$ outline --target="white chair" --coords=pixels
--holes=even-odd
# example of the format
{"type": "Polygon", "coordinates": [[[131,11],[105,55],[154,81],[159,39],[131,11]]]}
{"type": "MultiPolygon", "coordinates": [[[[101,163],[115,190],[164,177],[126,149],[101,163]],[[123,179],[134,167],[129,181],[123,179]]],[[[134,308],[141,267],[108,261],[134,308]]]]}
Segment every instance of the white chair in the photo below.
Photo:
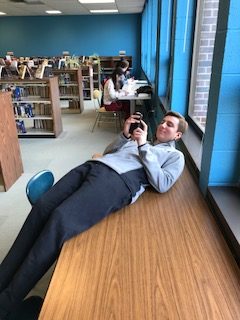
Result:
{"type": "Polygon", "coordinates": [[[101,92],[97,89],[93,91],[93,97],[94,105],[96,113],[96,117],[91,131],[93,132],[97,124],[98,126],[102,123],[106,124],[106,123],[115,125],[116,132],[120,131],[122,127],[122,111],[107,111],[104,106],[101,106],[100,100],[101,92]],[[97,107],[96,107],[95,103],[97,100],[97,107]]]}

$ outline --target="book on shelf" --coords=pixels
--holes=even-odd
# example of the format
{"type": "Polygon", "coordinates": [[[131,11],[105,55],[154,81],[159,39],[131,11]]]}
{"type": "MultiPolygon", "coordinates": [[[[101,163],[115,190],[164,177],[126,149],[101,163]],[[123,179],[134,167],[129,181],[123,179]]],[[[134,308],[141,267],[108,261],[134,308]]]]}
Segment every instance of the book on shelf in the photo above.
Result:
{"type": "Polygon", "coordinates": [[[19,67],[18,71],[19,75],[19,76],[20,79],[24,79],[25,77],[26,72],[27,68],[27,66],[23,64],[22,63],[19,67]]]}
{"type": "Polygon", "coordinates": [[[34,60],[30,59],[27,61],[27,65],[29,69],[30,68],[34,67],[34,60]]]}
{"type": "Polygon", "coordinates": [[[2,78],[12,78],[13,76],[13,75],[9,67],[10,66],[5,65],[4,67],[3,65],[2,72],[2,78]]]}
{"type": "Polygon", "coordinates": [[[71,100],[69,100],[69,109],[79,109],[80,108],[79,101],[80,100],[73,99],[71,100]]]}
{"type": "Polygon", "coordinates": [[[11,71],[16,72],[18,71],[18,61],[16,60],[11,60],[9,67],[11,71]]]}
{"type": "Polygon", "coordinates": [[[76,69],[80,67],[79,58],[74,56],[72,57],[67,57],[66,60],[65,64],[67,68],[72,69],[76,69]]]}
{"type": "Polygon", "coordinates": [[[43,76],[44,77],[49,77],[53,75],[52,70],[52,66],[50,65],[45,65],[43,76]]]}
{"type": "Polygon", "coordinates": [[[26,104],[24,105],[25,111],[25,115],[26,113],[27,117],[34,117],[33,108],[31,104],[26,104]]]}
{"type": "Polygon", "coordinates": [[[37,69],[35,73],[35,78],[40,79],[42,79],[44,77],[48,77],[52,76],[52,67],[51,65],[47,65],[41,64],[43,65],[40,65],[37,69]]]}
{"type": "Polygon", "coordinates": [[[38,129],[48,131],[52,131],[53,129],[53,125],[51,120],[43,119],[38,119],[34,120],[34,129],[38,129]]]}
{"type": "Polygon", "coordinates": [[[63,69],[65,66],[66,59],[64,58],[60,59],[59,60],[58,65],[58,69],[63,69]]]}
{"type": "Polygon", "coordinates": [[[35,78],[40,79],[42,79],[44,74],[45,66],[46,65],[41,64],[43,65],[40,65],[37,69],[35,73],[35,78]]]}
{"type": "Polygon", "coordinates": [[[35,116],[33,112],[33,108],[32,104],[26,103],[16,103],[16,105],[14,107],[14,112],[16,119],[17,117],[28,118],[33,118],[35,116]]]}
{"type": "Polygon", "coordinates": [[[44,59],[42,63],[41,63],[37,69],[35,74],[35,78],[40,79],[42,79],[44,76],[44,74],[46,66],[48,66],[48,59],[44,59]]]}
{"type": "Polygon", "coordinates": [[[26,129],[25,125],[23,120],[18,120],[17,118],[16,122],[17,132],[20,133],[25,133],[27,132],[26,129]]]}
{"type": "Polygon", "coordinates": [[[13,87],[12,90],[12,95],[15,100],[21,100],[22,92],[22,88],[21,88],[17,86],[15,87],[13,87]]]}
{"type": "Polygon", "coordinates": [[[29,68],[31,67],[26,66],[26,73],[27,77],[31,78],[29,79],[34,79],[35,75],[35,72],[34,68],[29,68]]]}

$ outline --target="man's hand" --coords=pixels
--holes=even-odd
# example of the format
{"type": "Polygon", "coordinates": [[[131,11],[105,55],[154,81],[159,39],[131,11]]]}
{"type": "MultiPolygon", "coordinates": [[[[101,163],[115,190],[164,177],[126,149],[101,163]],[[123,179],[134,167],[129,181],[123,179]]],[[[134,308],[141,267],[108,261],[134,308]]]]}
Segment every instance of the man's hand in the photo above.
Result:
{"type": "Polygon", "coordinates": [[[125,120],[123,131],[123,133],[126,138],[130,138],[131,136],[131,134],[129,132],[130,127],[132,123],[135,123],[134,115],[131,116],[125,120]]]}
{"type": "Polygon", "coordinates": [[[139,127],[134,130],[132,135],[131,136],[132,139],[137,141],[138,145],[139,146],[144,145],[147,141],[148,126],[147,125],[142,119],[141,122],[141,123],[143,127],[143,129],[142,129],[139,127]]]}
{"type": "Polygon", "coordinates": [[[132,139],[137,141],[138,145],[141,145],[146,143],[147,139],[147,135],[148,127],[146,123],[142,120],[141,119],[141,123],[143,127],[143,129],[139,128],[135,129],[132,135],[129,132],[130,127],[132,123],[139,123],[139,116],[134,114],[125,120],[123,132],[125,137],[128,138],[130,138],[131,136],[132,139]]]}

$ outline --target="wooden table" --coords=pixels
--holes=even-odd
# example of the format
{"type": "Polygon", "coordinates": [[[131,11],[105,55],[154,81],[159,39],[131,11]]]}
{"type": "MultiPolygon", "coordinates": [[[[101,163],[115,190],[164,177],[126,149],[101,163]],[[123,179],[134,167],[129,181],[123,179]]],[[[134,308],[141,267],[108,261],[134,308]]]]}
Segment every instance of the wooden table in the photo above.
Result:
{"type": "Polygon", "coordinates": [[[240,301],[240,275],[239,270],[208,208],[189,171],[186,168],[184,174],[169,192],[161,194],[151,191],[146,191],[137,202],[118,212],[111,215],[89,230],[65,243],[52,278],[39,318],[41,320],[160,320],[166,319],[177,320],[203,320],[207,319],[216,320],[223,319],[234,320],[239,319],[240,301]]]}
{"type": "Polygon", "coordinates": [[[136,106],[136,101],[138,100],[142,101],[143,100],[149,100],[151,99],[151,95],[150,94],[146,95],[144,94],[136,95],[135,93],[138,88],[142,86],[148,85],[148,82],[144,80],[134,80],[134,81],[127,83],[129,84],[124,85],[123,90],[129,91],[129,94],[125,96],[121,96],[117,99],[120,100],[129,100],[130,102],[130,114],[132,114],[135,112],[136,106]]]}

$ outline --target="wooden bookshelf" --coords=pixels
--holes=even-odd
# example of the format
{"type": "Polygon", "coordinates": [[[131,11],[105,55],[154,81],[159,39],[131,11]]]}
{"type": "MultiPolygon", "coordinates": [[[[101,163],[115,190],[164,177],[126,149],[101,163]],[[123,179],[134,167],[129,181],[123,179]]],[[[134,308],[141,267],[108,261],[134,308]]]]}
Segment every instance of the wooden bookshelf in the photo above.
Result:
{"type": "Polygon", "coordinates": [[[7,191],[20,176],[23,172],[23,168],[20,150],[15,121],[13,112],[13,108],[11,96],[11,92],[0,92],[0,110],[1,114],[0,121],[0,175],[0,191],[7,191]]]}
{"type": "Polygon", "coordinates": [[[82,79],[83,95],[83,99],[86,100],[91,100],[93,97],[93,70],[92,65],[83,65],[81,66],[82,72],[82,79]]]}
{"type": "Polygon", "coordinates": [[[93,87],[94,91],[96,89],[100,90],[101,88],[101,68],[100,61],[98,62],[96,61],[92,63],[93,73],[93,87]]]}
{"type": "Polygon", "coordinates": [[[58,76],[59,89],[60,95],[60,100],[67,101],[68,101],[68,108],[66,108],[62,109],[62,111],[81,113],[84,109],[83,93],[82,72],[81,68],[76,68],[78,69],[53,69],[53,74],[57,76],[58,76]]]}
{"type": "Polygon", "coordinates": [[[62,131],[62,123],[60,105],[58,81],[58,77],[50,77],[52,78],[36,79],[31,80],[9,79],[1,80],[0,85],[3,90],[12,90],[12,97],[13,111],[15,116],[15,120],[18,132],[18,136],[22,138],[25,137],[57,137],[62,131]],[[16,90],[18,90],[19,95],[16,95],[16,90]]]}

